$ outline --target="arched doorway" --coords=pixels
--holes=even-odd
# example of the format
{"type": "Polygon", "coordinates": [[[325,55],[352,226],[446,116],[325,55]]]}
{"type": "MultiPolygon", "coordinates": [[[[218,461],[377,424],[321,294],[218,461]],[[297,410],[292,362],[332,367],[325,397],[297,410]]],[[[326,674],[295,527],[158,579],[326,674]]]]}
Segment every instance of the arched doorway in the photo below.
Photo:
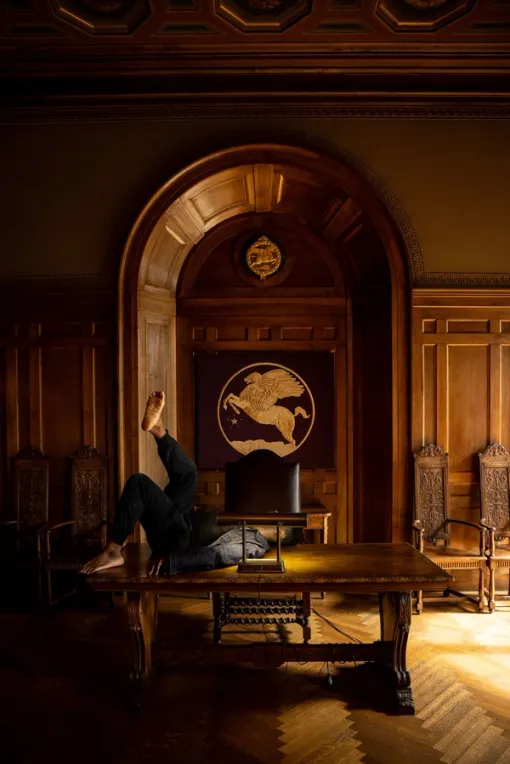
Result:
{"type": "MultiPolygon", "coordinates": [[[[335,354],[334,400],[335,468],[306,471],[305,487],[333,510],[332,537],[337,540],[396,540],[405,538],[409,509],[409,402],[407,332],[408,281],[405,249],[389,211],[363,178],[334,158],[291,146],[261,144],[236,147],[205,157],[179,173],[155,194],[138,218],[125,248],[119,280],[119,472],[121,483],[132,471],[143,471],[164,482],[159,464],[138,424],[148,391],[158,388],[167,391],[169,427],[192,453],[194,449],[193,355],[198,352],[293,350],[301,353],[321,349],[335,354]],[[289,266],[274,282],[257,283],[237,266],[240,251],[258,230],[283,243],[289,266]]],[[[201,476],[201,493],[213,503],[221,503],[222,472],[206,471],[201,476]]]]}

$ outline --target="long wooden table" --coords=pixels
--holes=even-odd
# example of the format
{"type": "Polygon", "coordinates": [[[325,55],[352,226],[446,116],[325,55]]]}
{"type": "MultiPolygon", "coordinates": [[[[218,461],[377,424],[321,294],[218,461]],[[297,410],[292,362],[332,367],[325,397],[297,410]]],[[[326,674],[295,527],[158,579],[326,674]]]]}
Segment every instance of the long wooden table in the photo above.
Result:
{"type": "Polygon", "coordinates": [[[331,643],[325,644],[295,643],[209,644],[199,657],[220,662],[251,662],[267,666],[278,666],[288,662],[320,662],[371,661],[387,667],[389,680],[394,686],[396,706],[400,713],[414,714],[410,675],[406,666],[406,651],[411,619],[411,593],[417,590],[437,590],[446,587],[453,578],[409,544],[373,543],[369,544],[305,545],[284,548],[286,572],[282,574],[238,573],[237,567],[156,577],[150,575],[150,550],[147,545],[131,544],[124,549],[126,565],[88,577],[88,582],[95,590],[127,592],[129,624],[134,644],[134,665],[131,677],[135,688],[140,689],[151,672],[153,643],[157,622],[157,594],[179,591],[209,592],[223,594],[232,592],[287,593],[324,592],[379,593],[381,638],[371,643],[331,643]]]}

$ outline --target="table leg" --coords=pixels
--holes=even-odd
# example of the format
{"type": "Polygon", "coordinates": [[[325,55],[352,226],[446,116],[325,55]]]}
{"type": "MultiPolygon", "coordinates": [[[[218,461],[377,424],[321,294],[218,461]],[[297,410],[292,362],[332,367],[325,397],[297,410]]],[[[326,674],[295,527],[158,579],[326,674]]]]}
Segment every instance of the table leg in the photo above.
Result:
{"type": "Polygon", "coordinates": [[[395,681],[398,709],[401,714],[414,714],[414,703],[412,694],[410,676],[406,666],[406,651],[411,619],[411,592],[384,592],[380,597],[381,640],[393,642],[392,651],[392,658],[390,668],[395,681]]]}
{"type": "Polygon", "coordinates": [[[135,702],[136,706],[141,706],[141,693],[151,671],[152,663],[152,643],[154,639],[157,619],[156,596],[154,592],[146,591],[144,592],[128,592],[127,597],[129,626],[132,636],[134,655],[133,669],[130,676],[132,688],[135,692],[135,702]]]}

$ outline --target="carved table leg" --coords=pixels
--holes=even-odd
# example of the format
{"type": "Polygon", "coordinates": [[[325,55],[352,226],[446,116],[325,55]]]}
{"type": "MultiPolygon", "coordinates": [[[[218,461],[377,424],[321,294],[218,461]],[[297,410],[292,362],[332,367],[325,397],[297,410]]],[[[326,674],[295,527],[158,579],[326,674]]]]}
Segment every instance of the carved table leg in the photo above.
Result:
{"type": "Polygon", "coordinates": [[[406,651],[411,619],[411,592],[384,592],[380,597],[381,639],[393,643],[392,650],[391,671],[394,679],[399,713],[404,714],[414,714],[414,704],[411,687],[410,676],[406,666],[406,651]]]}
{"type": "Polygon", "coordinates": [[[136,707],[140,708],[143,690],[151,671],[152,663],[152,643],[155,635],[156,615],[155,592],[128,592],[127,597],[129,626],[132,635],[134,654],[134,664],[130,677],[134,694],[133,700],[136,707]]]}

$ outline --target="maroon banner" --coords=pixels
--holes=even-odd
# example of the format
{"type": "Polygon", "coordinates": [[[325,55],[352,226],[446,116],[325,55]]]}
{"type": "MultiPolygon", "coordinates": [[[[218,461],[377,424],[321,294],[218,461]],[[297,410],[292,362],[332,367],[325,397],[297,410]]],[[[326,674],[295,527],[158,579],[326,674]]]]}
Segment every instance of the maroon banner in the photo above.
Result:
{"type": "Polygon", "coordinates": [[[235,352],[225,351],[213,355],[199,354],[195,357],[196,429],[196,465],[202,469],[223,469],[227,461],[233,461],[254,450],[268,448],[289,461],[299,461],[302,468],[334,468],[335,413],[334,408],[334,355],[328,352],[235,352]]]}

